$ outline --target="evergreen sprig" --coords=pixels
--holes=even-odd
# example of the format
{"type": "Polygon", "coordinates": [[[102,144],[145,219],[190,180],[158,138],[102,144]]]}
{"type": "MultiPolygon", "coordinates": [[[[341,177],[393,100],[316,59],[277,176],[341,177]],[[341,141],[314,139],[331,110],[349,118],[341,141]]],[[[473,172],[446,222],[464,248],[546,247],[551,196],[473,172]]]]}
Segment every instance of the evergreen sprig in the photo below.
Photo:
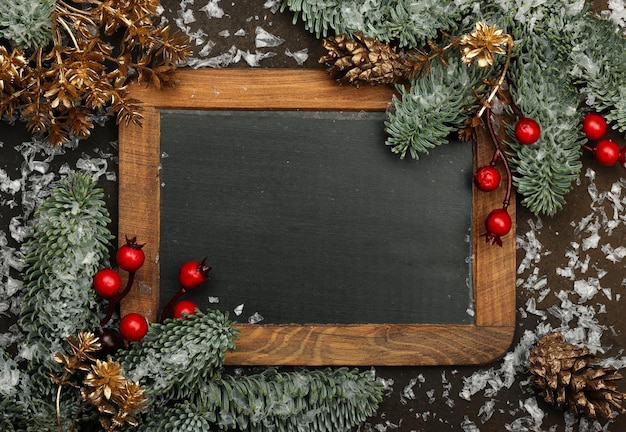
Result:
{"type": "Polygon", "coordinates": [[[19,401],[20,383],[23,382],[24,377],[21,372],[18,364],[3,347],[0,347],[0,381],[4,384],[0,390],[0,410],[3,414],[0,420],[0,430],[7,432],[15,431],[14,424],[18,427],[26,426],[20,421],[24,416],[26,407],[19,401]]]}
{"type": "MultiPolygon", "coordinates": [[[[108,261],[108,245],[112,238],[107,226],[111,221],[103,199],[103,193],[88,175],[72,174],[59,183],[37,209],[31,235],[25,246],[29,252],[25,257],[26,270],[24,274],[23,296],[19,324],[27,334],[25,342],[33,354],[31,365],[36,369],[50,362],[52,354],[64,339],[82,330],[91,330],[97,327],[99,303],[92,287],[92,278],[103,262],[108,261]]],[[[40,391],[53,390],[45,373],[38,373],[36,380],[40,385],[40,391]]]]}
{"type": "Polygon", "coordinates": [[[581,92],[598,111],[605,113],[605,117],[609,122],[613,122],[617,130],[626,131],[626,67],[624,56],[626,52],[626,37],[620,37],[617,28],[613,22],[603,19],[586,19],[569,29],[571,41],[567,46],[567,53],[572,64],[570,74],[576,84],[582,86],[581,92]]]}
{"type": "MultiPolygon", "coordinates": [[[[13,432],[17,429],[14,425],[16,419],[20,419],[22,417],[23,411],[18,408],[14,401],[8,398],[0,396],[0,411],[3,415],[0,418],[0,427],[3,432],[13,432]]],[[[23,423],[16,426],[25,428],[27,426],[23,423]]]]}
{"type": "Polygon", "coordinates": [[[267,369],[262,373],[253,375],[227,376],[207,381],[196,398],[178,404],[152,416],[140,427],[141,431],[154,431],[175,430],[179,432],[209,430],[206,425],[213,424],[220,430],[237,429],[252,432],[295,432],[302,431],[331,432],[344,431],[362,422],[374,413],[382,399],[382,385],[375,380],[372,373],[342,368],[295,372],[280,372],[274,369],[267,369]]]}
{"type": "MultiPolygon", "coordinates": [[[[626,47],[626,34],[614,22],[597,17],[583,1],[542,0],[416,1],[371,0],[363,2],[344,0],[283,0],[283,9],[294,11],[294,22],[300,18],[307,28],[319,37],[332,32],[352,34],[359,31],[402,49],[407,58],[423,56],[440,41],[439,35],[447,33],[459,37],[477,22],[484,22],[507,32],[516,43],[512,65],[505,78],[515,86],[513,99],[522,115],[536,120],[542,126],[542,140],[536,148],[524,148],[511,137],[513,180],[523,204],[536,214],[554,214],[564,206],[566,196],[580,172],[583,141],[579,122],[585,111],[597,111],[604,115],[614,130],[626,131],[626,63],[623,58],[626,47]],[[548,70],[559,65],[562,71],[548,70]]],[[[387,143],[396,154],[416,158],[447,141],[447,134],[462,124],[469,106],[459,103],[475,83],[466,79],[467,72],[458,67],[447,71],[443,68],[431,69],[431,73],[410,81],[409,88],[398,87],[399,96],[393,99],[395,110],[390,113],[387,128],[389,135],[387,143]]],[[[486,79],[492,86],[498,74],[494,70],[495,75],[486,79]]]]}
{"type": "Polygon", "coordinates": [[[359,31],[370,37],[377,37],[382,41],[388,42],[395,40],[402,47],[414,47],[430,38],[434,38],[440,30],[451,31],[455,29],[464,9],[470,6],[471,1],[437,0],[407,1],[387,0],[331,0],[322,2],[311,0],[282,0],[282,10],[288,9],[294,12],[294,24],[301,18],[306,28],[318,37],[327,37],[331,31],[337,34],[351,34],[359,31]]]}
{"type": "Polygon", "coordinates": [[[134,344],[129,351],[121,354],[119,360],[123,367],[128,378],[141,384],[152,404],[165,400],[186,398],[192,395],[204,381],[219,375],[226,353],[235,349],[234,339],[237,333],[227,315],[217,311],[208,311],[189,316],[185,319],[165,320],[163,324],[155,323],[151,324],[149,331],[140,344],[134,344]]]}
{"type": "Polygon", "coordinates": [[[412,159],[419,159],[420,154],[428,154],[429,150],[448,142],[450,134],[460,128],[471,113],[469,108],[476,99],[474,91],[480,84],[481,75],[476,68],[468,68],[455,58],[450,58],[447,66],[437,60],[432,64],[430,73],[423,77],[413,80],[408,89],[403,86],[396,87],[401,97],[393,96],[394,109],[389,112],[385,125],[389,136],[386,142],[393,152],[404,158],[409,154],[412,159]]]}
{"type": "Polygon", "coordinates": [[[559,55],[558,50],[541,50],[550,43],[546,40],[548,33],[533,32],[528,34],[510,70],[511,85],[510,90],[513,101],[520,111],[539,122],[542,130],[540,139],[532,145],[522,145],[515,138],[512,124],[507,129],[509,137],[509,161],[513,174],[513,182],[518,193],[523,197],[521,203],[536,214],[552,214],[561,209],[565,203],[565,197],[571,190],[582,169],[581,159],[583,136],[579,126],[583,115],[578,109],[579,102],[577,90],[572,86],[566,69],[559,66],[563,64],[564,59],[559,55]]]}
{"type": "Polygon", "coordinates": [[[93,430],[98,413],[93,409],[85,409],[81,395],[109,410],[107,403],[98,389],[108,379],[119,382],[121,375],[148,398],[148,405],[139,422],[141,430],[174,431],[193,431],[242,427],[255,431],[295,431],[300,430],[339,431],[358,424],[374,413],[382,398],[382,387],[370,374],[345,369],[283,373],[270,369],[263,373],[249,376],[223,376],[223,363],[227,352],[234,349],[237,330],[225,314],[218,311],[198,312],[185,318],[151,324],[149,332],[143,340],[111,356],[108,363],[95,364],[83,381],[81,391],[54,392],[69,382],[64,378],[76,364],[60,351],[65,336],[98,328],[98,306],[92,286],[93,274],[108,261],[107,244],[112,238],[105,225],[110,222],[102,200],[102,192],[88,176],[73,173],[58,185],[36,210],[33,228],[27,247],[23,309],[18,322],[27,335],[22,351],[33,354],[24,370],[0,347],[0,378],[12,385],[0,388],[0,408],[4,415],[0,423],[5,431],[93,430]],[[54,372],[52,359],[63,365],[54,372]]]}
{"type": "Polygon", "coordinates": [[[14,41],[21,49],[30,49],[39,47],[48,43],[51,38],[51,33],[52,15],[55,8],[56,0],[4,0],[0,2],[0,38],[14,41]]]}

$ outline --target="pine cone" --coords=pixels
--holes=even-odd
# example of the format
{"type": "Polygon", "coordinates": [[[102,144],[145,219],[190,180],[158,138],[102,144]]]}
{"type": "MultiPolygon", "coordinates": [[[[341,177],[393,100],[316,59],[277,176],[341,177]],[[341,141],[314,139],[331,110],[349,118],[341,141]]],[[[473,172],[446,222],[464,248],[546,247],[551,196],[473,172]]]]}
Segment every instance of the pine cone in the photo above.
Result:
{"type": "Polygon", "coordinates": [[[563,410],[568,409],[571,413],[593,419],[597,417],[609,418],[613,417],[613,410],[625,412],[622,403],[626,398],[626,393],[619,392],[611,382],[623,378],[614,368],[600,366],[596,357],[590,353],[588,347],[581,347],[565,342],[562,333],[552,333],[543,337],[529,355],[529,369],[534,375],[534,384],[540,391],[540,395],[549,403],[563,410]]]}
{"type": "Polygon", "coordinates": [[[402,55],[393,47],[374,38],[366,37],[360,31],[351,36],[344,34],[323,39],[323,45],[329,53],[322,57],[318,62],[326,64],[332,76],[340,82],[346,82],[357,86],[362,83],[379,84],[393,84],[403,80],[405,67],[402,55]]]}

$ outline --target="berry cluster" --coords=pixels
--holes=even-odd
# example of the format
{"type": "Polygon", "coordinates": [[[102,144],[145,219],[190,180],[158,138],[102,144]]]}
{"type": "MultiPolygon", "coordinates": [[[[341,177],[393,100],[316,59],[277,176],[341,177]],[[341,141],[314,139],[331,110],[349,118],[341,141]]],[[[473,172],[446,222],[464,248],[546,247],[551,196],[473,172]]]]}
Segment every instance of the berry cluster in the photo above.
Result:
{"type": "MultiPolygon", "coordinates": [[[[109,267],[98,271],[93,278],[93,287],[97,294],[108,300],[108,307],[106,315],[102,318],[99,328],[96,333],[100,340],[102,346],[101,353],[105,356],[116,352],[125,342],[138,342],[147,334],[149,325],[147,320],[143,315],[133,312],[125,315],[120,319],[119,330],[105,326],[111,319],[117,305],[131,290],[136,272],[140,269],[144,262],[145,256],[142,248],[144,244],[138,244],[135,238],[130,239],[126,238],[126,243],[119,248],[116,254],[116,261],[119,269],[128,272],[127,285],[121,290],[122,280],[119,272],[109,267]]],[[[206,258],[201,262],[189,261],[180,266],[178,278],[181,288],[168,303],[161,314],[161,322],[165,319],[173,307],[172,318],[183,318],[187,315],[195,314],[199,306],[190,300],[177,301],[189,290],[199,287],[202,283],[208,279],[208,272],[212,269],[205,264],[206,258]]]]}
{"type": "MultiPolygon", "coordinates": [[[[474,182],[478,189],[485,192],[492,192],[500,187],[501,179],[500,171],[495,167],[500,159],[502,163],[507,177],[506,191],[502,206],[491,211],[485,219],[486,239],[488,244],[497,244],[502,246],[502,237],[508,234],[512,227],[512,220],[507,210],[509,205],[512,191],[512,177],[511,170],[504,152],[501,147],[491,121],[486,121],[487,128],[495,147],[494,154],[489,164],[479,167],[474,174],[474,182]]],[[[541,128],[535,120],[521,116],[514,128],[515,137],[520,144],[531,145],[539,140],[541,133],[541,128]]],[[[487,109],[485,115],[487,119],[491,119],[491,110],[487,109]]]]}
{"type": "MultiPolygon", "coordinates": [[[[496,149],[492,159],[489,164],[478,168],[474,174],[474,182],[481,191],[490,192],[499,188],[501,180],[500,172],[496,167],[498,160],[502,160],[508,181],[506,194],[502,207],[491,211],[485,222],[487,243],[502,245],[501,237],[509,233],[512,225],[507,209],[509,203],[511,191],[511,171],[505,155],[500,146],[499,141],[494,131],[491,121],[486,121],[487,128],[496,149]]],[[[587,113],[582,122],[581,129],[588,140],[597,142],[594,146],[584,145],[583,148],[592,152],[596,160],[603,165],[609,166],[619,163],[626,170],[626,147],[622,148],[614,141],[606,137],[607,127],[606,120],[598,113],[587,113]]],[[[520,145],[532,145],[540,139],[541,133],[541,126],[533,119],[524,116],[514,107],[512,108],[519,119],[513,129],[515,138],[520,145]]],[[[486,113],[486,119],[491,119],[491,112],[487,108],[486,113]]]]}
{"type": "Polygon", "coordinates": [[[588,145],[582,146],[587,150],[591,151],[598,162],[603,165],[607,166],[611,166],[619,162],[622,167],[626,168],[626,147],[620,150],[620,146],[614,141],[605,137],[607,130],[607,125],[606,121],[600,114],[594,113],[587,113],[584,118],[582,124],[582,130],[586,137],[590,141],[598,141],[593,147],[588,145]]]}

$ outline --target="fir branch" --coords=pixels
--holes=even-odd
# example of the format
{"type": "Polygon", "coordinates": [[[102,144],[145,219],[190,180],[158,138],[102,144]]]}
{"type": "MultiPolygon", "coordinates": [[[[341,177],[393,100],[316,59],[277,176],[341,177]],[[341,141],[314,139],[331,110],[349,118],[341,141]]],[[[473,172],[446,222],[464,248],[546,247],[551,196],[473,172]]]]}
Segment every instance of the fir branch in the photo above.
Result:
{"type": "MultiPolygon", "coordinates": [[[[112,237],[106,225],[111,222],[103,201],[103,193],[88,175],[73,174],[60,182],[59,186],[52,190],[51,196],[44,200],[35,213],[35,219],[31,235],[25,246],[29,251],[25,258],[27,268],[24,273],[23,302],[18,323],[28,334],[25,342],[34,355],[30,365],[35,369],[42,369],[51,359],[56,346],[65,338],[82,330],[94,329],[98,322],[98,302],[94,291],[91,287],[93,274],[108,260],[108,245],[112,237]]],[[[46,374],[41,371],[35,374],[43,398],[51,386],[46,374]]]]}
{"type": "Polygon", "coordinates": [[[344,0],[336,0],[325,2],[313,2],[309,0],[282,0],[281,12],[288,9],[294,13],[293,22],[294,26],[300,17],[304,23],[305,29],[315,34],[317,38],[328,36],[329,29],[335,29],[338,25],[340,7],[344,0]]]}
{"type": "Polygon", "coordinates": [[[149,431],[175,430],[181,432],[204,430],[212,423],[220,430],[235,429],[253,432],[288,432],[305,431],[328,432],[344,431],[363,422],[376,411],[382,399],[382,386],[371,373],[341,368],[298,372],[279,372],[274,369],[268,369],[259,374],[246,376],[227,376],[206,382],[197,398],[152,414],[140,430],[149,431]]]}
{"type": "Polygon", "coordinates": [[[152,323],[148,332],[140,344],[133,345],[129,351],[120,354],[119,360],[123,365],[126,377],[142,385],[151,404],[158,404],[162,400],[185,398],[194,393],[203,382],[219,374],[227,351],[231,351],[235,349],[234,339],[237,333],[226,315],[218,311],[209,311],[205,313],[198,311],[196,315],[191,315],[184,319],[167,319],[163,324],[152,323]]]}
{"type": "Polygon", "coordinates": [[[334,0],[321,2],[313,0],[283,0],[282,10],[288,9],[294,13],[294,24],[300,19],[304,22],[305,28],[319,37],[327,37],[331,30],[336,34],[352,34],[359,31],[370,37],[376,37],[385,42],[395,41],[402,48],[414,48],[425,43],[427,39],[436,37],[440,30],[449,31],[456,29],[464,11],[469,8],[471,1],[437,0],[407,1],[387,0],[334,0]]]}
{"type": "MultiPolygon", "coordinates": [[[[0,418],[0,427],[3,432],[13,432],[16,430],[14,424],[23,416],[23,412],[19,408],[11,399],[4,397],[0,396],[0,411],[3,415],[0,418]]],[[[24,427],[26,425],[20,425],[24,427]]]]}
{"type": "Polygon", "coordinates": [[[171,407],[165,407],[150,415],[142,422],[141,422],[136,430],[139,432],[161,432],[165,431],[188,432],[195,432],[200,431],[209,432],[219,430],[210,426],[216,423],[216,418],[214,412],[205,412],[192,403],[184,402],[186,403],[179,403],[171,407]]]}
{"type": "Polygon", "coordinates": [[[613,122],[613,127],[621,132],[626,131],[626,62],[623,57],[626,50],[626,37],[613,22],[602,19],[593,19],[589,18],[571,27],[570,35],[571,43],[566,45],[567,53],[572,64],[570,74],[575,83],[582,86],[581,93],[586,96],[587,102],[599,112],[605,111],[605,117],[609,122],[613,122]]]}
{"type": "Polygon", "coordinates": [[[0,421],[0,430],[10,432],[14,430],[13,424],[18,424],[24,416],[25,411],[23,407],[20,403],[20,385],[25,378],[19,368],[17,363],[2,346],[0,349],[0,381],[3,385],[0,389],[0,412],[4,413],[0,421]]]}
{"type": "Polygon", "coordinates": [[[424,1],[400,2],[390,2],[388,18],[372,24],[370,26],[376,35],[389,35],[383,40],[390,41],[396,41],[401,48],[415,48],[426,43],[427,40],[436,38],[441,30],[450,33],[456,31],[464,8],[468,5],[468,2],[458,2],[447,0],[422,0],[424,1]]]}
{"type": "Polygon", "coordinates": [[[428,154],[429,150],[446,143],[450,134],[461,127],[471,113],[468,108],[475,102],[474,89],[480,84],[481,74],[475,67],[467,67],[455,58],[450,58],[447,66],[440,62],[433,62],[430,73],[421,78],[414,79],[409,89],[401,86],[397,86],[400,97],[393,96],[394,111],[390,112],[385,124],[389,136],[386,142],[393,152],[399,154],[402,159],[408,154],[414,159],[419,159],[419,154],[428,154]]]}
{"type": "Polygon", "coordinates": [[[0,2],[0,38],[14,41],[22,50],[37,48],[45,45],[50,41],[51,37],[52,14],[54,12],[56,0],[5,0],[0,2]]]}
{"type": "Polygon", "coordinates": [[[581,171],[582,135],[579,127],[582,116],[578,109],[577,91],[571,84],[566,73],[559,65],[563,64],[563,60],[554,49],[547,49],[551,44],[544,32],[532,32],[526,39],[522,51],[512,65],[510,75],[512,85],[510,89],[514,103],[524,115],[534,119],[542,126],[541,139],[532,145],[522,145],[515,140],[512,126],[507,127],[507,131],[511,140],[507,143],[512,151],[508,154],[513,176],[513,181],[518,193],[523,197],[521,203],[536,214],[553,214],[564,205],[566,195],[572,188],[581,171]]]}

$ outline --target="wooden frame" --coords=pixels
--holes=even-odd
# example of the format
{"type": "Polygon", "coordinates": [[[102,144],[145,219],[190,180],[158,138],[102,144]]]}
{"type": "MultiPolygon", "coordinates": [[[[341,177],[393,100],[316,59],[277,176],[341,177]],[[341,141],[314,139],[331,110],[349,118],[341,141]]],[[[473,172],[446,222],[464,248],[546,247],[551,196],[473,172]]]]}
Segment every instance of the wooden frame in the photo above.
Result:
{"type": "MultiPolygon", "coordinates": [[[[235,352],[227,354],[226,363],[236,365],[441,365],[484,364],[501,357],[510,346],[515,328],[515,201],[509,208],[513,223],[512,233],[503,238],[503,247],[487,245],[484,238],[484,221],[487,213],[501,205],[503,190],[486,194],[474,190],[473,227],[474,268],[473,273],[475,323],[471,325],[441,324],[288,324],[238,324],[240,334],[235,352]]],[[[192,70],[176,70],[177,86],[171,89],[157,90],[137,85],[131,87],[129,95],[142,101],[144,118],[142,126],[121,124],[119,132],[119,233],[120,245],[126,236],[137,236],[140,242],[146,243],[146,262],[136,276],[137,283],[122,305],[122,314],[133,311],[142,313],[152,320],[156,318],[159,301],[160,184],[159,175],[160,151],[160,109],[195,109],[384,111],[391,100],[393,88],[384,86],[360,87],[340,86],[323,71],[298,69],[192,70]]],[[[493,146],[482,130],[474,145],[474,168],[488,163],[493,153],[493,146]]]]}

